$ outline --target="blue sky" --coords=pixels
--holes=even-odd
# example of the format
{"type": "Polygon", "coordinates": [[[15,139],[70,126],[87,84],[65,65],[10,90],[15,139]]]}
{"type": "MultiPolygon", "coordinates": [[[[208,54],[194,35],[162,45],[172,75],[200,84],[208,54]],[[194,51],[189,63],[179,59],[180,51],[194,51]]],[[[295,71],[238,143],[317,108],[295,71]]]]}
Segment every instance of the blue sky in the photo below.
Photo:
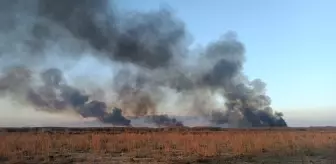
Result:
{"type": "Polygon", "coordinates": [[[336,75],[333,73],[336,72],[336,24],[335,20],[336,16],[336,1],[332,0],[317,1],[309,0],[279,0],[277,1],[263,0],[167,0],[120,0],[115,3],[122,9],[133,10],[144,10],[157,9],[162,5],[169,5],[175,12],[186,24],[188,31],[193,35],[194,41],[199,44],[206,44],[211,41],[217,39],[223,34],[229,30],[236,31],[240,40],[246,45],[246,51],[247,61],[245,65],[245,72],[251,78],[261,78],[267,83],[268,93],[272,98],[273,102],[273,107],[279,109],[285,113],[294,110],[302,110],[306,112],[314,113],[326,109],[326,113],[336,107],[336,103],[333,99],[336,92],[336,75]]]}

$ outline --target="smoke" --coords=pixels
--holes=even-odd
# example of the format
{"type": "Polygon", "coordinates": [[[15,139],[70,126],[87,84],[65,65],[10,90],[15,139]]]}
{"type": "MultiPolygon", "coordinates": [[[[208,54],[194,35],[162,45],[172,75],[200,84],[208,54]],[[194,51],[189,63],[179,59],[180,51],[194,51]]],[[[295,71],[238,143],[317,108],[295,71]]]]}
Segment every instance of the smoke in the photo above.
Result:
{"type": "Polygon", "coordinates": [[[153,116],[148,116],[146,119],[147,122],[152,122],[159,126],[160,128],[160,126],[164,126],[175,127],[184,126],[182,122],[177,120],[176,118],[171,118],[167,115],[151,115],[153,116]]]}
{"type": "Polygon", "coordinates": [[[234,127],[287,126],[280,113],[275,112],[271,107],[271,99],[266,94],[266,84],[259,79],[250,81],[242,72],[245,59],[245,49],[235,32],[230,31],[225,34],[196,53],[188,47],[189,35],[182,21],[175,17],[174,13],[167,9],[161,9],[157,11],[125,13],[118,12],[112,2],[107,0],[33,0],[29,1],[19,0],[1,0],[0,50],[1,66],[0,93],[3,98],[9,97],[22,104],[28,105],[37,110],[52,113],[72,111],[83,117],[95,117],[102,122],[118,125],[130,125],[131,121],[124,116],[146,117],[149,122],[161,126],[182,126],[183,123],[165,114],[171,112],[175,115],[196,115],[205,118],[214,125],[225,124],[234,127]]]}

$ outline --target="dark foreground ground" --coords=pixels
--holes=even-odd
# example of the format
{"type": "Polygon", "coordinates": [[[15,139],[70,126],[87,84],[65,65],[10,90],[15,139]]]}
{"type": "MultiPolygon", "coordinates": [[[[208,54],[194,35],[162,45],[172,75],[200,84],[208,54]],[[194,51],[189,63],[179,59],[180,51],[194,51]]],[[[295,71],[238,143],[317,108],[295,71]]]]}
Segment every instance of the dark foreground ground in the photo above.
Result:
{"type": "Polygon", "coordinates": [[[15,163],[19,164],[30,163],[85,163],[89,164],[96,163],[156,163],[173,163],[179,164],[198,163],[202,164],[219,163],[236,163],[240,164],[269,163],[311,163],[315,164],[322,163],[336,163],[336,128],[309,128],[245,129],[232,129],[206,128],[200,127],[198,128],[85,128],[6,128],[0,129],[0,163],[15,163]]]}

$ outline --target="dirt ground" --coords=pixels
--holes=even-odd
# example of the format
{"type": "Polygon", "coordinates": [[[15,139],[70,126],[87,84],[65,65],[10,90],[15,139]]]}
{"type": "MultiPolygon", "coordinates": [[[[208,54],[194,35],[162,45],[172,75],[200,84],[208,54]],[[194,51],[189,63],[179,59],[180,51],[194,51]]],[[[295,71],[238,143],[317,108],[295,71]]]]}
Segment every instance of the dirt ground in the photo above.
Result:
{"type": "Polygon", "coordinates": [[[40,129],[2,129],[0,133],[0,163],[15,163],[19,164],[30,163],[85,163],[89,164],[96,163],[122,163],[126,164],[135,163],[151,163],[156,164],[161,163],[184,164],[199,163],[199,164],[222,163],[254,164],[259,163],[271,164],[276,163],[305,163],[309,164],[336,163],[336,129],[252,129],[248,130],[240,129],[210,129],[206,128],[196,129],[179,128],[161,129],[112,128],[106,129],[56,129],[48,128],[40,129]]]}

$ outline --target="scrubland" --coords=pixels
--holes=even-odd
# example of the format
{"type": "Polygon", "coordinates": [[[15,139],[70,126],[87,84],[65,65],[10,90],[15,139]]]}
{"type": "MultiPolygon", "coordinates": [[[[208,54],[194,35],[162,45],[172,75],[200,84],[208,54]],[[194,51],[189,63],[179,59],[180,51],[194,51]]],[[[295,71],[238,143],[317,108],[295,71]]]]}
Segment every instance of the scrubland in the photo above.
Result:
{"type": "Polygon", "coordinates": [[[336,130],[332,129],[255,129],[220,129],[196,128],[192,129],[188,128],[176,128],[156,129],[138,128],[80,129],[59,129],[46,128],[42,129],[2,129],[0,133],[0,163],[115,163],[215,163],[329,163],[336,162],[336,130]]]}

